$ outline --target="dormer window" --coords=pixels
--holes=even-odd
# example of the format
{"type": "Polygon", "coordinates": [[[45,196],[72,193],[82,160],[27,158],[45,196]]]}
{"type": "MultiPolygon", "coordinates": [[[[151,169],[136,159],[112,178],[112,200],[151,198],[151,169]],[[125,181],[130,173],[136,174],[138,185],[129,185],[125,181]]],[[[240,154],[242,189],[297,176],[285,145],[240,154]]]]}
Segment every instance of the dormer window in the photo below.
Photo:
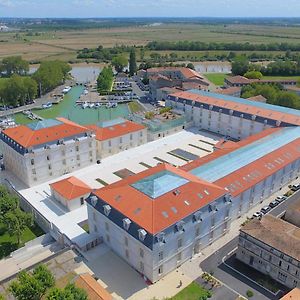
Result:
{"type": "Polygon", "coordinates": [[[216,205],[217,204],[211,204],[210,203],[209,208],[211,212],[218,211],[218,209],[216,205]]]}
{"type": "Polygon", "coordinates": [[[97,203],[98,199],[97,196],[93,196],[90,198],[91,200],[92,207],[93,205],[95,207],[97,203]]]}
{"type": "Polygon", "coordinates": [[[111,206],[109,205],[105,205],[103,206],[104,210],[104,214],[107,216],[109,216],[109,215],[111,211],[111,206]]]}
{"type": "Polygon", "coordinates": [[[161,243],[165,243],[166,242],[165,239],[165,234],[166,233],[163,232],[159,233],[156,237],[158,242],[161,243]]]}
{"type": "Polygon", "coordinates": [[[178,232],[183,232],[184,230],[184,221],[181,221],[176,224],[176,228],[178,232]]]}
{"type": "Polygon", "coordinates": [[[202,220],[202,215],[200,211],[199,211],[195,213],[193,217],[195,222],[201,222],[202,220]]]}
{"type": "Polygon", "coordinates": [[[139,229],[138,232],[139,239],[140,241],[144,241],[146,237],[147,233],[144,229],[139,229]]]}
{"type": "Polygon", "coordinates": [[[128,231],[131,223],[130,219],[126,218],[124,218],[123,221],[123,228],[128,231]]]}

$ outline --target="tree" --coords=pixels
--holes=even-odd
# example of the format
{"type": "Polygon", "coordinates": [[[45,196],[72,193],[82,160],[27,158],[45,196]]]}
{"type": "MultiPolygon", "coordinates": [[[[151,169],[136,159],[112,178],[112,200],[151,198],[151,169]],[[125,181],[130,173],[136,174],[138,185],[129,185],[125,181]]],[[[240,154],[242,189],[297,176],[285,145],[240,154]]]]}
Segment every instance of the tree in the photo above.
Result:
{"type": "Polygon", "coordinates": [[[0,218],[2,221],[4,217],[9,211],[13,211],[18,208],[19,203],[18,198],[10,194],[9,193],[7,189],[3,186],[0,186],[0,218]]]}
{"type": "Polygon", "coordinates": [[[143,61],[145,56],[145,50],[143,46],[140,50],[140,57],[141,61],[143,61]]]}
{"type": "Polygon", "coordinates": [[[245,74],[248,70],[249,66],[249,62],[246,56],[238,56],[233,60],[232,65],[232,73],[235,75],[241,75],[245,74]]]}
{"type": "Polygon", "coordinates": [[[297,82],[297,86],[300,87],[300,77],[297,82]]]}
{"type": "Polygon", "coordinates": [[[6,224],[8,233],[12,236],[16,236],[17,238],[17,245],[19,246],[21,241],[21,237],[23,233],[26,228],[32,226],[33,220],[32,214],[24,212],[19,208],[17,208],[17,209],[10,211],[5,214],[3,218],[5,223],[6,224]]]}
{"type": "Polygon", "coordinates": [[[97,82],[97,87],[99,92],[106,92],[111,90],[114,78],[113,72],[111,67],[104,67],[98,77],[97,82]]]}
{"type": "Polygon", "coordinates": [[[64,289],[54,288],[50,291],[46,298],[46,300],[88,300],[87,293],[82,289],[78,288],[73,284],[68,284],[64,289]]]}
{"type": "Polygon", "coordinates": [[[34,269],[33,273],[31,274],[27,272],[23,271],[18,274],[16,281],[12,282],[9,288],[10,291],[17,300],[29,300],[27,299],[36,300],[40,300],[44,296],[46,292],[50,287],[54,286],[55,281],[53,276],[50,271],[45,266],[41,265],[34,269]]]}
{"type": "Polygon", "coordinates": [[[118,55],[118,56],[113,57],[112,61],[112,65],[113,65],[117,73],[124,71],[122,70],[127,66],[128,62],[126,58],[122,55],[118,55]]]}
{"type": "Polygon", "coordinates": [[[9,78],[12,74],[25,75],[29,70],[29,64],[27,61],[23,60],[21,56],[12,56],[3,59],[1,64],[0,65],[0,71],[6,73],[6,74],[9,78]]]}
{"type": "Polygon", "coordinates": [[[136,55],[135,48],[132,48],[131,53],[130,51],[129,66],[129,72],[130,76],[132,76],[136,74],[137,70],[136,55]]]}
{"type": "Polygon", "coordinates": [[[190,69],[195,70],[195,67],[193,63],[188,63],[186,67],[190,69]]]}
{"type": "Polygon", "coordinates": [[[263,76],[261,72],[257,71],[249,71],[245,73],[244,76],[245,77],[249,79],[261,79],[263,76]]]}

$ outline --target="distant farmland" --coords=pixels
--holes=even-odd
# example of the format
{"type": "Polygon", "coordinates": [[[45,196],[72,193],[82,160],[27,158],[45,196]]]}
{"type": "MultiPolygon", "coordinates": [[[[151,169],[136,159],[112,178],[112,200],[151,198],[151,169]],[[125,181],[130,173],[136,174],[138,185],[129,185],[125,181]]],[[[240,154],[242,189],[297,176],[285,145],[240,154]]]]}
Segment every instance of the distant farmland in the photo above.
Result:
{"type": "Polygon", "coordinates": [[[26,59],[33,61],[49,59],[76,60],[76,51],[85,47],[89,48],[101,45],[105,47],[110,47],[118,44],[133,45],[145,45],[152,40],[175,41],[186,40],[208,42],[228,42],[271,43],[273,42],[300,43],[300,32],[299,27],[269,26],[263,25],[250,25],[244,24],[224,25],[178,24],[163,24],[159,26],[140,26],[120,27],[97,29],[81,29],[40,32],[37,36],[21,32],[16,35],[16,33],[0,33],[0,59],[10,55],[21,55],[26,59]]]}

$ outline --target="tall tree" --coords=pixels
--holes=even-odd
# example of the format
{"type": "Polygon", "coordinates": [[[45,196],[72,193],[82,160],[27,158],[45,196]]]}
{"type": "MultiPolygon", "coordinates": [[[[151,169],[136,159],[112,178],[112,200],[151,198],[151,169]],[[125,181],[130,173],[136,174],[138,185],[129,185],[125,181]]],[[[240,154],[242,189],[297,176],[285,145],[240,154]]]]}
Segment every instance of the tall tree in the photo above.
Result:
{"type": "Polygon", "coordinates": [[[34,269],[33,273],[31,274],[27,272],[23,271],[18,274],[16,281],[12,282],[9,288],[10,291],[17,300],[40,300],[45,294],[48,289],[54,286],[55,281],[53,276],[51,272],[45,266],[41,265],[34,269]]]}
{"type": "Polygon", "coordinates": [[[68,284],[64,289],[54,288],[50,291],[46,298],[48,300],[88,300],[87,293],[82,289],[78,288],[73,284],[68,284]]]}
{"type": "Polygon", "coordinates": [[[137,71],[136,54],[135,48],[132,48],[130,53],[129,64],[129,72],[130,76],[131,76],[135,75],[137,71]]]}
{"type": "Polygon", "coordinates": [[[243,75],[248,71],[249,67],[249,62],[246,56],[236,56],[232,63],[232,73],[235,75],[243,75]]]}
{"type": "Polygon", "coordinates": [[[17,238],[17,242],[18,246],[20,245],[21,241],[21,237],[24,231],[28,227],[32,226],[33,220],[33,218],[31,214],[23,211],[19,208],[15,209],[15,210],[7,212],[4,216],[4,221],[7,227],[7,229],[8,233],[12,236],[16,236],[17,238]]]}
{"type": "Polygon", "coordinates": [[[122,55],[118,55],[118,56],[113,57],[112,61],[112,65],[118,73],[123,71],[123,69],[127,66],[128,62],[126,58],[122,55]]]}
{"type": "Polygon", "coordinates": [[[12,74],[25,75],[29,70],[29,64],[27,61],[23,60],[21,56],[12,56],[3,59],[1,64],[0,65],[0,71],[6,73],[6,76],[10,77],[12,74]]]}

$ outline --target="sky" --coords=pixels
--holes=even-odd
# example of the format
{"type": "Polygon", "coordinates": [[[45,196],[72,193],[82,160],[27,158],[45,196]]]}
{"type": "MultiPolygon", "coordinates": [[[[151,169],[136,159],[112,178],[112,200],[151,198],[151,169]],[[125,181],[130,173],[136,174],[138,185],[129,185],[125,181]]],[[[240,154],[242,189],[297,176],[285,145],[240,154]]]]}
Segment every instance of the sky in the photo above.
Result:
{"type": "Polygon", "coordinates": [[[89,17],[300,17],[300,0],[197,0],[0,0],[0,17],[78,17],[82,18],[89,17]]]}

